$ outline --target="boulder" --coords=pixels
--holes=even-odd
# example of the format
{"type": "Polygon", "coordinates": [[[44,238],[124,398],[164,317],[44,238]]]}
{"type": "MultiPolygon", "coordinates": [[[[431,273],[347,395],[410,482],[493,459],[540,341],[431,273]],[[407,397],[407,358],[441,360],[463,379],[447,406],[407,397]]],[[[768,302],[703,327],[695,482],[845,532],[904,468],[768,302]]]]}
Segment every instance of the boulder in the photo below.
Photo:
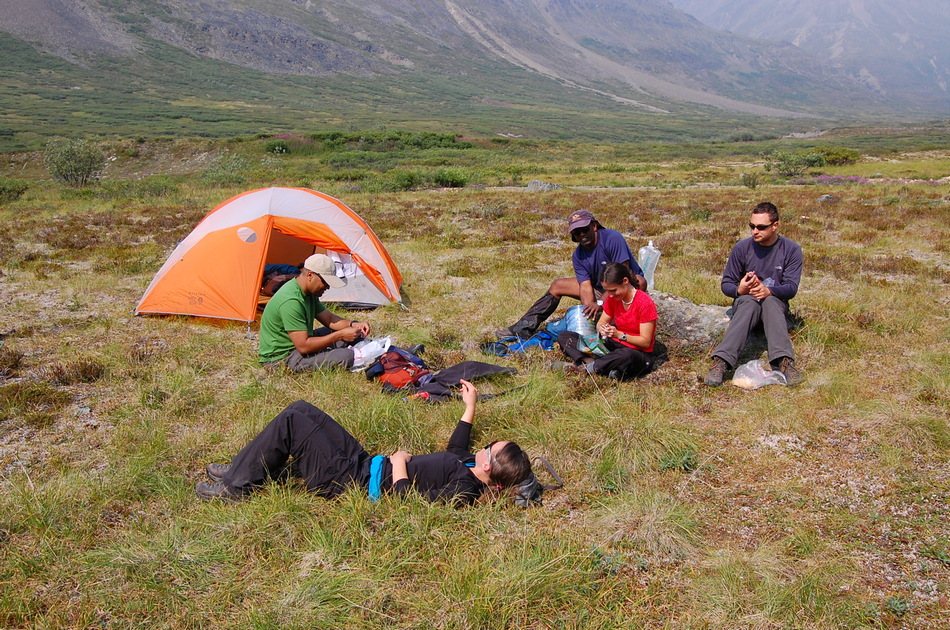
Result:
{"type": "Polygon", "coordinates": [[[718,343],[728,326],[730,320],[727,314],[729,307],[712,305],[698,305],[683,297],[653,290],[650,294],[656,305],[659,321],[658,334],[664,338],[668,344],[689,346],[690,345],[713,347],[718,343]]]}
{"type": "Polygon", "coordinates": [[[534,192],[558,190],[562,187],[558,184],[551,183],[538,180],[531,180],[526,188],[526,192],[534,192]]]}

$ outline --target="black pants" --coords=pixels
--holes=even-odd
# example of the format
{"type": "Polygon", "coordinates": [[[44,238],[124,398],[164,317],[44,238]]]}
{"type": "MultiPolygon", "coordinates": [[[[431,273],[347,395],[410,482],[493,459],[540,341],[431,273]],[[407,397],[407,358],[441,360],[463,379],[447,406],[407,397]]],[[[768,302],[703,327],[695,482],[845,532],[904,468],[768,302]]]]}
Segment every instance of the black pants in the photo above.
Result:
{"type": "MultiPolygon", "coordinates": [[[[593,358],[593,371],[599,374],[608,375],[612,372],[616,371],[622,379],[634,378],[648,374],[651,370],[654,362],[654,355],[638,349],[632,348],[608,338],[605,342],[608,352],[605,356],[593,358]]],[[[559,335],[557,341],[565,355],[576,364],[581,364],[585,358],[593,357],[579,349],[580,334],[569,331],[565,331],[559,335]]]]}
{"type": "Polygon", "coordinates": [[[311,404],[301,400],[293,403],[283,410],[246,446],[233,458],[231,468],[221,481],[242,493],[281,473],[291,456],[295,469],[305,481],[308,489],[326,497],[337,496],[350,484],[367,485],[370,457],[356,439],[326,413],[311,404]]]}

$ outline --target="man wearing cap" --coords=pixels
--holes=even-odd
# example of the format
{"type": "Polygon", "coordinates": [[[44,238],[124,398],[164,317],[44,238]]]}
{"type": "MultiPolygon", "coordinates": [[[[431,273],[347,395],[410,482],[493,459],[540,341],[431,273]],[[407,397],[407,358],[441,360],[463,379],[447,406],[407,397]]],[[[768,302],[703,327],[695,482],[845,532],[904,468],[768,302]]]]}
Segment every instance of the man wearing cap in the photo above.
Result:
{"type": "Polygon", "coordinates": [[[332,259],[323,254],[315,254],[307,258],[299,275],[292,281],[285,283],[266,304],[261,321],[259,344],[259,359],[262,364],[275,366],[284,363],[294,372],[337,366],[350,369],[355,358],[350,344],[369,335],[369,323],[344,319],[327,310],[319,299],[330,287],[339,288],[346,285],[346,280],[335,275],[336,266],[332,259]],[[318,320],[323,327],[314,332],[314,320],[318,320]]]}
{"type": "Polygon", "coordinates": [[[516,336],[522,339],[530,338],[547,318],[555,312],[562,297],[570,297],[581,300],[586,318],[596,317],[600,307],[597,302],[603,292],[601,278],[604,268],[608,263],[615,262],[626,264],[634,274],[639,289],[645,291],[646,285],[642,270],[635,259],[622,235],[617,231],[605,228],[596,220],[590,211],[582,209],[571,213],[568,218],[568,228],[572,241],[579,243],[572,256],[575,278],[557,278],[550,286],[547,293],[536,302],[516,324],[495,332],[500,337],[516,336]]]}

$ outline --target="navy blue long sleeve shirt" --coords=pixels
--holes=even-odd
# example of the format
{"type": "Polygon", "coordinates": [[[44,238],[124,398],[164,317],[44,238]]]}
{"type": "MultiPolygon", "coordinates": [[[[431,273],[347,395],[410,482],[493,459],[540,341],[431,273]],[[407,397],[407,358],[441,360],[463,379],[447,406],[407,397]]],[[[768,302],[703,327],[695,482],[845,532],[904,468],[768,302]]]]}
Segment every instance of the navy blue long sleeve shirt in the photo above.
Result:
{"type": "Polygon", "coordinates": [[[797,294],[803,267],[803,259],[801,247],[793,241],[780,235],[774,244],[766,247],[758,244],[750,237],[739,241],[732,249],[722,277],[721,290],[727,296],[734,299],[738,296],[738,285],[747,272],[754,271],[764,285],[768,287],[774,296],[786,302],[790,300],[797,294]]]}

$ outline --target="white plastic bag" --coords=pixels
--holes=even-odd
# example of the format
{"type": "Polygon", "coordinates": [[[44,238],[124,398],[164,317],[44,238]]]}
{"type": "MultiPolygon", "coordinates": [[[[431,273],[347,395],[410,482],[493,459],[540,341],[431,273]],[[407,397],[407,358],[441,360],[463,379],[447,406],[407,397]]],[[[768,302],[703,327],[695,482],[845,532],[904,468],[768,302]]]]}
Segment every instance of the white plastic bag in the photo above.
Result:
{"type": "Polygon", "coordinates": [[[368,338],[363,340],[352,346],[354,357],[354,363],[351,371],[359,371],[366,368],[376,360],[379,356],[388,351],[391,345],[391,336],[372,339],[368,338]]]}
{"type": "Polygon", "coordinates": [[[740,388],[752,390],[771,384],[787,385],[785,375],[779,371],[773,371],[769,368],[768,364],[760,360],[752,360],[736,369],[732,380],[732,384],[740,388]]]}

